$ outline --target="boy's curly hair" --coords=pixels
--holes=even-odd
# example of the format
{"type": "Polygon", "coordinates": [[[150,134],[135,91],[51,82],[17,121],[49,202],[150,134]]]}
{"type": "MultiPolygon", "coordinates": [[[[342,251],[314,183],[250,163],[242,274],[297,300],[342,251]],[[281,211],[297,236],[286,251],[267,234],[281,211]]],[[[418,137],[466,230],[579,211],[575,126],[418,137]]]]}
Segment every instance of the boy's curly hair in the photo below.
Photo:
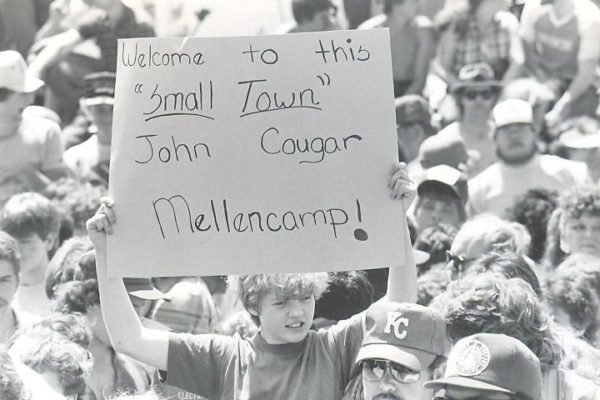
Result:
{"type": "Polygon", "coordinates": [[[100,304],[95,260],[95,255],[93,251],[89,251],[81,255],[77,263],[67,265],[63,272],[64,276],[68,278],[63,281],[59,281],[54,288],[53,310],[62,313],[86,313],[88,307],[94,306],[100,304]]]}
{"type": "MultiPolygon", "coordinates": [[[[327,287],[328,277],[327,273],[292,273],[288,274],[277,273],[273,274],[258,274],[239,276],[240,290],[240,298],[245,309],[249,311],[252,310],[260,311],[259,306],[261,299],[267,294],[272,293],[278,298],[285,300],[301,298],[308,295],[314,295],[316,301],[318,300],[327,287]]],[[[253,316],[253,321],[259,325],[259,319],[253,316]]]]}
{"type": "Polygon", "coordinates": [[[11,400],[27,400],[30,398],[16,368],[13,360],[4,346],[0,346],[0,399],[11,400]]]}
{"type": "Polygon", "coordinates": [[[563,218],[571,218],[578,219],[585,213],[597,216],[600,216],[600,188],[593,186],[586,185],[586,186],[577,187],[565,193],[559,200],[559,206],[563,211],[563,218]]]}
{"type": "Polygon", "coordinates": [[[521,279],[508,279],[498,274],[488,272],[480,274],[470,275],[451,283],[445,293],[434,299],[431,306],[441,311],[447,321],[447,334],[451,341],[455,342],[462,338],[478,333],[501,333],[517,338],[529,347],[538,357],[543,364],[556,365],[560,363],[562,355],[562,349],[554,334],[551,317],[545,306],[537,296],[529,284],[521,279]]]}

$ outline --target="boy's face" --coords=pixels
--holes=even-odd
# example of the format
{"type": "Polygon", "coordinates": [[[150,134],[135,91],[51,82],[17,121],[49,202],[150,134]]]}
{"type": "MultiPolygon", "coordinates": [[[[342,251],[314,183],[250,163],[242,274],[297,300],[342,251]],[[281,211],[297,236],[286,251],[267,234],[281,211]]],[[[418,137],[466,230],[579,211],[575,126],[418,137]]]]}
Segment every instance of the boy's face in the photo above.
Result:
{"type": "Polygon", "coordinates": [[[428,195],[424,195],[417,204],[419,205],[415,210],[415,217],[419,231],[423,231],[427,227],[439,225],[441,222],[457,228],[461,226],[461,220],[457,202],[452,200],[451,198],[440,197],[428,195]]]}
{"type": "Polygon", "coordinates": [[[17,288],[18,282],[18,278],[15,273],[14,268],[10,261],[6,260],[0,259],[0,309],[4,309],[5,307],[9,307],[14,297],[17,288]]]}
{"type": "Polygon", "coordinates": [[[30,105],[33,99],[33,94],[27,93],[14,92],[7,97],[4,101],[0,102],[0,118],[3,122],[20,121],[22,113],[25,108],[30,105]]]}
{"type": "Polygon", "coordinates": [[[49,262],[48,253],[52,247],[53,243],[53,239],[42,239],[37,233],[33,233],[16,239],[18,243],[21,256],[21,270],[24,272],[29,272],[38,269],[45,269],[49,262]]]}
{"type": "Polygon", "coordinates": [[[570,253],[583,253],[596,256],[600,256],[600,243],[597,241],[600,234],[600,216],[584,212],[581,217],[576,219],[572,218],[568,218],[565,222],[564,230],[561,233],[562,239],[567,246],[570,253]]]}
{"type": "Polygon", "coordinates": [[[270,344],[275,344],[296,343],[302,341],[307,335],[313,320],[315,308],[315,299],[313,294],[298,299],[294,298],[293,299],[283,300],[272,293],[270,293],[262,297],[259,303],[258,317],[261,325],[261,336],[270,344]]]}

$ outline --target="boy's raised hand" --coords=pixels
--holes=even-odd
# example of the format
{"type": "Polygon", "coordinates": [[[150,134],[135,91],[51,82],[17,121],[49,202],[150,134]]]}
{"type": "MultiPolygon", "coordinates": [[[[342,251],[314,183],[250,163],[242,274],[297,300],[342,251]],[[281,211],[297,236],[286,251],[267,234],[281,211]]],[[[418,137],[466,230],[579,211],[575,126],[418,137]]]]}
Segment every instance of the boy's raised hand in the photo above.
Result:
{"type": "Polygon", "coordinates": [[[388,186],[391,192],[391,198],[402,201],[402,206],[405,213],[408,209],[416,197],[416,191],[414,183],[407,172],[405,163],[398,163],[392,169],[390,179],[388,183],[388,186]]]}
{"type": "Polygon", "coordinates": [[[95,215],[86,222],[86,226],[88,234],[97,252],[106,250],[106,234],[113,234],[113,226],[116,222],[115,212],[112,208],[114,204],[111,198],[101,198],[101,204],[95,215]]]}

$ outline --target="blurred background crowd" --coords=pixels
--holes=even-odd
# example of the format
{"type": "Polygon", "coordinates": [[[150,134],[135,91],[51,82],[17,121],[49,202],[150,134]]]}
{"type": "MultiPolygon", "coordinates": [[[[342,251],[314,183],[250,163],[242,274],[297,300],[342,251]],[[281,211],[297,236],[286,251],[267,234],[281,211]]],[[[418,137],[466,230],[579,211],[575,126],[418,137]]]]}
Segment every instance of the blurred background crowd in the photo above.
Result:
{"type": "MultiPolygon", "coordinates": [[[[418,253],[418,303],[439,309],[446,319],[450,341],[478,332],[505,333],[522,341],[535,353],[546,369],[560,375],[564,385],[548,398],[600,399],[600,122],[599,117],[600,1],[585,0],[279,0],[0,0],[0,325],[0,399],[51,398],[102,399],[154,390],[144,396],[182,396],[178,389],[161,386],[156,371],[114,351],[103,324],[99,302],[93,248],[85,232],[85,221],[93,215],[108,187],[117,44],[119,38],[137,37],[253,35],[386,27],[390,32],[399,160],[406,163],[419,193],[409,215],[412,242],[418,253]]],[[[258,330],[239,302],[235,276],[125,279],[131,300],[144,325],[179,332],[251,336],[258,330]]],[[[365,309],[386,292],[387,269],[329,274],[329,287],[316,305],[315,329],[325,328],[365,309]]]]}

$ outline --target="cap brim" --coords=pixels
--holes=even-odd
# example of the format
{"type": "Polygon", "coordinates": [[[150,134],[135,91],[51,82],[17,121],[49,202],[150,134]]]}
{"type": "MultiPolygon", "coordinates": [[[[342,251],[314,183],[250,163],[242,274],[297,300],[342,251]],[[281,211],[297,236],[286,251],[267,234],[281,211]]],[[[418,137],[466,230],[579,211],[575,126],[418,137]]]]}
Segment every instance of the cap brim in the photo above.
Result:
{"type": "Polygon", "coordinates": [[[452,184],[436,179],[425,179],[418,185],[417,190],[417,194],[421,196],[423,195],[424,188],[428,185],[442,185],[446,187],[455,195],[458,200],[462,200],[462,199],[457,189],[454,184],[452,184]]]}
{"type": "Polygon", "coordinates": [[[459,82],[454,85],[451,90],[452,92],[456,91],[460,89],[472,87],[485,87],[502,88],[503,86],[502,82],[496,81],[476,81],[474,82],[459,82]]]}
{"type": "Polygon", "coordinates": [[[427,262],[430,258],[430,254],[421,250],[413,249],[413,257],[416,265],[421,265],[427,262]]]}
{"type": "Polygon", "coordinates": [[[105,105],[114,105],[115,101],[114,102],[114,97],[108,96],[97,96],[95,97],[83,98],[81,99],[82,103],[86,106],[105,105]]]}
{"type": "Polygon", "coordinates": [[[163,300],[170,301],[169,297],[157,289],[153,287],[152,289],[148,289],[128,291],[129,294],[135,297],[145,300],[163,300]]]}
{"type": "Polygon", "coordinates": [[[559,138],[559,142],[565,146],[574,149],[591,149],[600,147],[600,135],[588,135],[588,137],[581,137],[570,139],[563,139],[559,138]]]}
{"type": "Polygon", "coordinates": [[[456,376],[432,381],[425,382],[423,387],[428,388],[437,389],[449,386],[455,387],[488,391],[500,392],[512,395],[516,394],[515,392],[492,384],[467,377],[456,376]]]}
{"type": "Polygon", "coordinates": [[[403,348],[393,345],[384,343],[374,343],[365,345],[359,350],[356,362],[358,363],[366,359],[381,359],[388,360],[407,367],[415,371],[421,371],[427,368],[432,364],[437,355],[419,350],[405,347],[403,348]]]}
{"type": "Polygon", "coordinates": [[[27,77],[24,85],[23,92],[27,93],[31,93],[35,92],[42,87],[45,83],[41,80],[37,78],[31,77],[27,77]]]}

